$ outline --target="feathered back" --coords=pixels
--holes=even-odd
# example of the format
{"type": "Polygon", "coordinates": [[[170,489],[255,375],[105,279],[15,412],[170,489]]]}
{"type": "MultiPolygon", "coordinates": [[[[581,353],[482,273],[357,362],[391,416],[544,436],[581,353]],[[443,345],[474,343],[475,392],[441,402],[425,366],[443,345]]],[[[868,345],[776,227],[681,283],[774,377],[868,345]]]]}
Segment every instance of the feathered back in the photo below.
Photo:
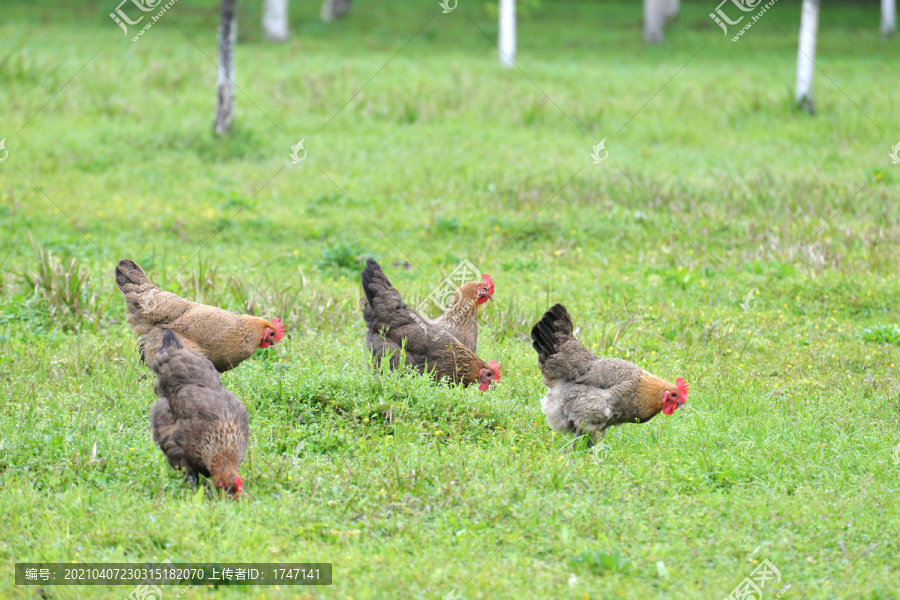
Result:
{"type": "Polygon", "coordinates": [[[158,374],[156,385],[156,391],[159,396],[169,398],[171,402],[178,403],[178,393],[183,387],[192,385],[201,386],[214,392],[222,390],[221,379],[219,374],[210,360],[198,352],[185,349],[180,337],[173,330],[167,330],[164,335],[162,345],[151,368],[158,374]]]}
{"type": "Polygon", "coordinates": [[[573,320],[565,307],[561,304],[555,304],[535,325],[532,330],[533,347],[538,355],[540,367],[546,382],[561,379],[604,388],[612,387],[639,375],[643,371],[633,363],[615,358],[600,358],[586,348],[575,338],[573,320]]]}
{"type": "Polygon", "coordinates": [[[121,259],[115,269],[116,283],[125,298],[127,309],[126,316],[129,326],[140,336],[145,335],[158,325],[170,323],[190,309],[193,303],[170,292],[164,291],[150,281],[139,265],[129,259],[121,259]]]}

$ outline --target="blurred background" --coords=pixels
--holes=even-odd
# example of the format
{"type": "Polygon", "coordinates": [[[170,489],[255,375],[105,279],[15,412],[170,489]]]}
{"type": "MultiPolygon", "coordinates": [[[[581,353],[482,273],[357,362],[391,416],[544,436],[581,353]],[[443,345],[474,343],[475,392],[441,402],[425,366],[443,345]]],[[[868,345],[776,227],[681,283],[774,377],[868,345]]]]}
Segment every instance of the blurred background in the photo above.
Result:
{"type": "Polygon", "coordinates": [[[34,260],[29,233],[62,258],[74,257],[87,266],[108,268],[125,254],[167,277],[205,260],[234,262],[244,274],[296,274],[339,279],[354,272],[364,254],[417,264],[424,294],[464,257],[517,270],[530,287],[545,277],[530,266],[568,263],[577,247],[596,261],[634,243],[633,228],[657,228],[659,241],[642,252],[709,253],[736,266],[750,259],[786,261],[804,240],[797,227],[833,213],[869,181],[863,193],[842,212],[844,219],[867,206],[882,206],[892,179],[889,153],[900,137],[895,117],[896,41],[882,34],[884,2],[834,2],[819,14],[810,93],[816,115],[796,108],[801,2],[746,3],[555,1],[528,0],[515,6],[515,45],[500,53],[500,5],[463,2],[448,12],[439,2],[350,3],[275,2],[276,25],[263,26],[263,1],[235,3],[236,46],[223,63],[217,38],[223,7],[216,1],[120,3],[11,2],[6,5],[0,53],[0,128],[8,155],[1,168],[0,216],[9,233],[1,243],[3,273],[34,260]],[[220,135],[213,131],[222,96],[231,98],[220,135]],[[601,140],[609,157],[598,166],[590,155],[601,140]],[[571,231],[588,233],[589,240],[571,242],[571,231]]]}

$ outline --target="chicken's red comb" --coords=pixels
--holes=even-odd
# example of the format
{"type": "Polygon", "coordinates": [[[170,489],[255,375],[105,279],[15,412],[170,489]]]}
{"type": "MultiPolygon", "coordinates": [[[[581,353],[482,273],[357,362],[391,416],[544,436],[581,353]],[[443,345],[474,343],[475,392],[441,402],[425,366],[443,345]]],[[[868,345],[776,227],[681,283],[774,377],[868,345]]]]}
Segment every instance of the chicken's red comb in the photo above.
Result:
{"type": "Polygon", "coordinates": [[[678,389],[680,397],[684,400],[686,400],[688,396],[688,386],[686,382],[680,377],[676,379],[676,385],[678,389]]]}
{"type": "Polygon", "coordinates": [[[487,274],[483,274],[483,282],[487,283],[489,286],[489,293],[492,294],[494,293],[494,282],[491,277],[487,274]]]}
{"type": "Polygon", "coordinates": [[[490,361],[490,367],[494,373],[495,381],[499,381],[501,377],[500,378],[500,373],[501,365],[496,361],[490,361]]]}
{"type": "Polygon", "coordinates": [[[275,329],[275,341],[278,342],[284,337],[285,327],[282,323],[278,318],[273,318],[271,321],[275,329]]]}

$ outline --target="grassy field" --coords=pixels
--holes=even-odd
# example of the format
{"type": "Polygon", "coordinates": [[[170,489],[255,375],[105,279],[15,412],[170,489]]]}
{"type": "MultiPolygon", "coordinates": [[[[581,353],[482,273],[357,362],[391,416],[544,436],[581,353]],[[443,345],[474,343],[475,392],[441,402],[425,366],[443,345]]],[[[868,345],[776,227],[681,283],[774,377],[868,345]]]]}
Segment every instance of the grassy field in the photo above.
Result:
{"type": "MultiPolygon", "coordinates": [[[[456,598],[722,598],[767,559],[780,570],[782,581],[765,587],[764,598],[836,598],[899,599],[900,469],[892,449],[900,443],[900,329],[897,315],[900,170],[887,155],[900,136],[897,43],[878,39],[878,7],[823,6],[817,59],[815,118],[791,108],[799,5],[781,0],[735,44],[708,18],[713,2],[685,3],[663,46],[645,47],[640,36],[640,2],[544,2],[520,20],[518,71],[496,67],[496,23],[484,3],[465,3],[446,15],[435,2],[359,2],[347,20],[329,26],[318,21],[318,2],[293,3],[291,41],[271,46],[260,37],[259,3],[239,3],[237,122],[230,139],[212,136],[216,1],[181,0],[135,44],[107,17],[116,3],[41,1],[4,6],[0,32],[0,133],[10,154],[0,166],[0,505],[0,597],[39,598],[36,588],[13,586],[13,562],[313,561],[334,563],[331,587],[193,587],[182,598],[456,598]],[[288,321],[288,338],[222,377],[250,411],[251,443],[241,471],[248,498],[238,503],[193,494],[150,441],[148,417],[155,381],[139,360],[112,270],[122,256],[136,259],[156,283],[190,298],[288,321]],[[503,380],[491,392],[458,389],[399,372],[375,381],[367,371],[358,306],[360,265],[374,255],[410,303],[421,300],[464,258],[496,280],[496,299],[482,314],[479,355],[503,364],[503,380]],[[687,411],[611,431],[600,447],[566,452],[567,437],[551,433],[539,408],[543,389],[528,332],[543,311],[560,300],[573,312],[582,340],[600,355],[626,358],[667,379],[684,376],[692,387],[687,411]],[[293,166],[287,153],[302,137],[309,158],[293,166]],[[609,158],[592,165],[591,148],[604,138],[609,158]]],[[[51,587],[43,598],[125,598],[128,587],[51,587]]]]}

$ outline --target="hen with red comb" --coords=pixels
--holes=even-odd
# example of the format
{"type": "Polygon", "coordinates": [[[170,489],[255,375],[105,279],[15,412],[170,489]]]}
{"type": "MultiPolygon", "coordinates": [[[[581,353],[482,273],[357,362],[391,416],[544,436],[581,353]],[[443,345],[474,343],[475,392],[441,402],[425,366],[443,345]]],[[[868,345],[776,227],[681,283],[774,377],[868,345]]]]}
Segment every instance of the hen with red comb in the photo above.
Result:
{"type": "Polygon", "coordinates": [[[500,380],[501,377],[500,372],[501,367],[498,362],[492,360],[489,365],[490,369],[494,376],[486,379],[480,383],[479,388],[482,391],[486,391],[491,384],[500,380]]]}
{"type": "Polygon", "coordinates": [[[127,324],[138,337],[141,357],[145,365],[152,366],[167,331],[174,331],[187,349],[199,352],[211,360],[217,371],[223,372],[233,368],[251,356],[258,349],[267,348],[284,338],[284,327],[278,319],[268,320],[256,316],[235,314],[219,308],[190,301],[156,287],[134,261],[123,259],[116,266],[116,282],[126,301],[127,324]]]}
{"type": "Polygon", "coordinates": [[[676,390],[667,390],[664,398],[662,412],[666,415],[672,415],[676,409],[686,402],[688,394],[688,387],[683,378],[680,377],[676,379],[676,390]]]}
{"type": "Polygon", "coordinates": [[[260,343],[259,348],[262,349],[266,348],[278,342],[284,337],[285,327],[278,318],[273,318],[271,322],[273,327],[272,329],[267,328],[260,343]]]}
{"type": "Polygon", "coordinates": [[[152,439],[165,455],[171,467],[183,471],[195,488],[200,474],[211,478],[214,485],[237,499],[243,490],[243,483],[237,472],[247,449],[249,434],[249,416],[247,410],[237,397],[222,386],[220,375],[209,359],[197,352],[186,349],[176,333],[170,329],[165,335],[152,367],[157,374],[156,389],[159,398],[150,411],[152,439]]]}
{"type": "Polygon", "coordinates": [[[431,323],[444,329],[457,340],[473,352],[477,352],[477,339],[478,327],[477,318],[479,306],[493,299],[494,289],[494,283],[490,275],[484,274],[481,281],[472,281],[464,284],[455,290],[446,311],[435,319],[431,323]]]}
{"type": "Polygon", "coordinates": [[[549,426],[556,431],[571,432],[578,438],[584,433],[589,434],[589,446],[601,439],[609,427],[627,423],[644,423],[660,413],[671,415],[686,403],[689,388],[681,376],[673,384],[645,371],[633,363],[615,358],[602,358],[593,354],[575,338],[573,321],[565,307],[558,303],[550,309],[532,329],[533,347],[537,353],[547,392],[542,400],[542,411],[546,414],[549,426]]]}
{"type": "Polygon", "coordinates": [[[429,373],[437,380],[445,379],[465,385],[479,384],[479,390],[486,391],[500,378],[500,365],[494,360],[489,365],[444,328],[438,326],[424,318],[403,302],[402,297],[386,276],[379,264],[370,257],[361,275],[361,280],[364,296],[360,302],[367,330],[365,340],[367,352],[374,358],[377,367],[387,359],[392,370],[402,363],[424,373],[429,373]]]}

